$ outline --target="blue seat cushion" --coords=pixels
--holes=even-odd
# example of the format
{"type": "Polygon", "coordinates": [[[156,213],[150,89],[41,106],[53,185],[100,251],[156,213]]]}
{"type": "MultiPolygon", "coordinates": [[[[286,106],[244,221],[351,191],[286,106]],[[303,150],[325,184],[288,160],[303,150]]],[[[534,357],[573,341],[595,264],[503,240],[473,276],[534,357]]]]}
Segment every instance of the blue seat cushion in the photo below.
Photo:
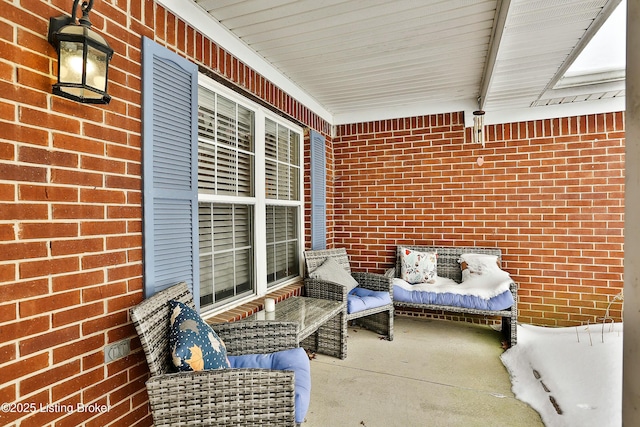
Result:
{"type": "Polygon", "coordinates": [[[228,356],[231,368],[254,368],[274,370],[285,370],[294,372],[295,392],[295,419],[296,423],[303,423],[310,404],[311,380],[310,365],[308,356],[303,348],[297,348],[266,354],[253,354],[237,356],[228,356]]]}
{"type": "Polygon", "coordinates": [[[349,314],[386,305],[392,303],[389,292],[379,291],[374,291],[358,287],[349,292],[347,296],[347,311],[349,314]]]}

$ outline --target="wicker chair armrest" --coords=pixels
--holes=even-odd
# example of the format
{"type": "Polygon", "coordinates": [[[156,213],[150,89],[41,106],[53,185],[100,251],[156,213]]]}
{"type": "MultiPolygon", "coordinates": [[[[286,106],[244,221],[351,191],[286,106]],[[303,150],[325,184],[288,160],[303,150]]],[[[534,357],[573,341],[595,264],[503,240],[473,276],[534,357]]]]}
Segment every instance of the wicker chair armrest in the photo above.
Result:
{"type": "Polygon", "coordinates": [[[222,369],[193,372],[184,372],[153,376],[146,383],[155,426],[185,425],[195,422],[204,425],[226,425],[231,422],[241,425],[277,425],[290,426],[295,425],[294,386],[294,371],[280,371],[260,369],[222,369]]]}
{"type": "Polygon", "coordinates": [[[239,321],[211,324],[212,327],[225,343],[229,355],[258,354],[274,352],[298,347],[297,334],[297,325],[293,322],[261,321],[239,321]]]}
{"type": "Polygon", "coordinates": [[[517,297],[518,291],[518,286],[516,282],[514,281],[513,280],[510,284],[510,290],[513,296],[515,304],[516,302],[516,305],[518,301],[517,297]]]}
{"type": "Polygon", "coordinates": [[[347,291],[345,286],[332,282],[316,279],[308,278],[304,279],[305,291],[307,297],[339,301],[343,302],[347,300],[347,291]]]}
{"type": "Polygon", "coordinates": [[[392,292],[393,287],[391,283],[391,279],[385,275],[373,273],[365,272],[353,272],[352,275],[356,280],[359,284],[359,287],[375,291],[392,292]]]}

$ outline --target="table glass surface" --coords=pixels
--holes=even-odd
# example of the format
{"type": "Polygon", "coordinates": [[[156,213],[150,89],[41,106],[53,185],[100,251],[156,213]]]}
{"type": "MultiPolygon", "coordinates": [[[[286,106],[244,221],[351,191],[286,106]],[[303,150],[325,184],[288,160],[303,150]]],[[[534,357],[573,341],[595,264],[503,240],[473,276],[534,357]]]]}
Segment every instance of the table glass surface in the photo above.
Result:
{"type": "Polygon", "coordinates": [[[271,320],[285,322],[293,322],[298,324],[298,332],[301,336],[301,339],[318,329],[322,324],[342,310],[344,306],[342,302],[306,297],[291,297],[275,304],[275,312],[260,311],[243,319],[248,321],[263,320],[271,320]]]}

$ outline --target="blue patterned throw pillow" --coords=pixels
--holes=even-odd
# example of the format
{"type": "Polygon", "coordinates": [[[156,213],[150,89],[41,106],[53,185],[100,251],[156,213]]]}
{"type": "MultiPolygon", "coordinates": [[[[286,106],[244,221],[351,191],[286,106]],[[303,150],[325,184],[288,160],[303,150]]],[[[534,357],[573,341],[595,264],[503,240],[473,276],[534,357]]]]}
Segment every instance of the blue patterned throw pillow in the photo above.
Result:
{"type": "Polygon", "coordinates": [[[171,299],[169,303],[171,312],[169,341],[173,363],[179,371],[199,371],[207,369],[217,369],[230,368],[225,345],[215,332],[200,316],[196,311],[183,303],[171,299]]]}

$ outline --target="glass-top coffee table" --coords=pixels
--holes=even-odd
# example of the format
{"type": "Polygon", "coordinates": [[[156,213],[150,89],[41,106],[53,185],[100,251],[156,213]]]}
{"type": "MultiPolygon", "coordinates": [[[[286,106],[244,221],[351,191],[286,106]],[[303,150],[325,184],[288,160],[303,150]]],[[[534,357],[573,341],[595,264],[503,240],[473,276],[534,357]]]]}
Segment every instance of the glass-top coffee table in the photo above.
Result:
{"type": "Polygon", "coordinates": [[[347,333],[346,306],[345,302],[340,302],[314,298],[302,297],[290,297],[276,304],[273,312],[260,311],[244,319],[248,321],[270,321],[293,322],[297,324],[298,341],[303,348],[343,359],[346,358],[346,337],[347,333]]]}

